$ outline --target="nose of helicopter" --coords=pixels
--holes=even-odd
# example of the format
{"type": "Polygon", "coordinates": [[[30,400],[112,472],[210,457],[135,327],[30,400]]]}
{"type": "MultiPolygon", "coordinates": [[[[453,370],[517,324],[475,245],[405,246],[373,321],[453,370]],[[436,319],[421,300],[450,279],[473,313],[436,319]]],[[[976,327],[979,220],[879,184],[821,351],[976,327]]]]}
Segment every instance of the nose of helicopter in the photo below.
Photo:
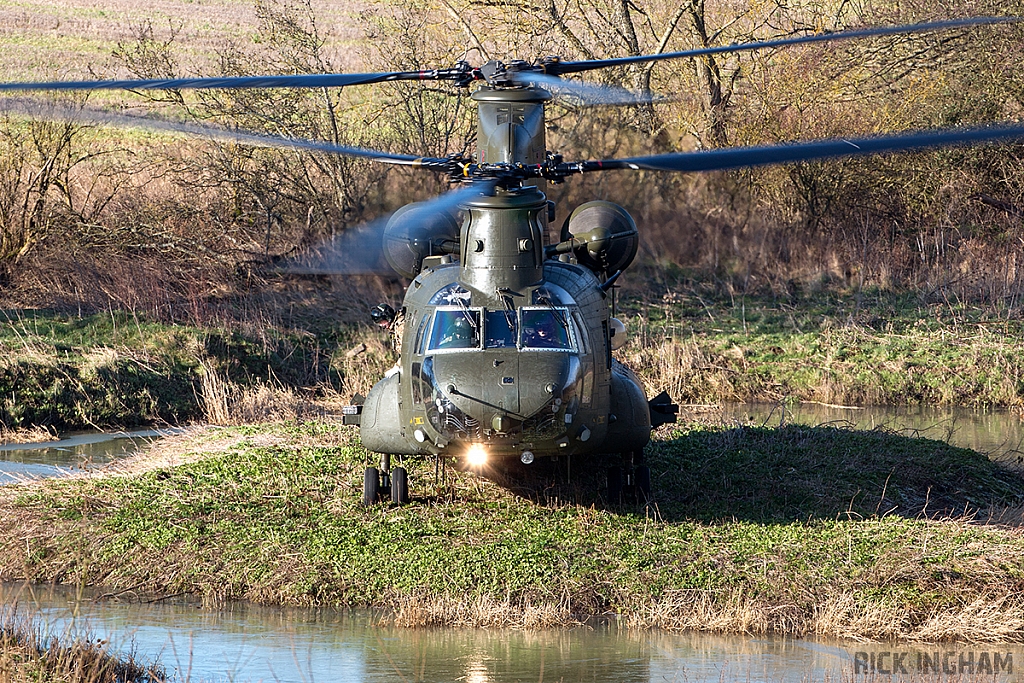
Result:
{"type": "Polygon", "coordinates": [[[460,411],[473,418],[486,428],[500,432],[505,431],[509,425],[531,418],[545,410],[550,410],[554,402],[559,402],[563,390],[570,381],[574,364],[572,354],[536,352],[524,353],[512,349],[498,353],[485,353],[473,352],[438,355],[433,359],[434,383],[460,411]]]}

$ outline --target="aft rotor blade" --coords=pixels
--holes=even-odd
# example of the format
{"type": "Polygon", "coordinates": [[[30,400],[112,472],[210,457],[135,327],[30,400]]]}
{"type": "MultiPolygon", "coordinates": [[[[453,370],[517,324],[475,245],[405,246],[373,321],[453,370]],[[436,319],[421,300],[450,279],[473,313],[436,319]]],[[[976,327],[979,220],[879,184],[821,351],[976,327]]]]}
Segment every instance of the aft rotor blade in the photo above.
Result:
{"type": "Polygon", "coordinates": [[[896,26],[880,27],[809,35],[722,46],[700,48],[684,51],[617,58],[568,62],[553,61],[543,65],[546,73],[553,75],[576,73],[602,68],[728,53],[753,51],[812,43],[841,41],[871,37],[929,32],[1003,23],[1016,23],[1024,21],[1023,17],[978,17],[896,26]]]}
{"type": "Polygon", "coordinates": [[[410,80],[472,80],[472,73],[464,69],[448,69],[402,72],[389,72],[358,74],[313,74],[194,78],[78,81],[55,81],[0,83],[0,91],[25,91],[34,90],[57,91],[117,90],[167,90],[265,88],[311,88],[336,87],[410,80]]]}
{"type": "Polygon", "coordinates": [[[681,172],[704,172],[770,165],[823,160],[862,155],[914,151],[957,146],[970,146],[995,142],[1024,141],[1024,125],[1013,125],[978,128],[950,129],[865,138],[828,140],[811,142],[750,147],[583,162],[572,164],[562,164],[557,168],[565,175],[604,170],[624,169],[681,172]]]}
{"type": "Polygon", "coordinates": [[[419,167],[437,171],[449,172],[458,165],[450,159],[422,157],[384,152],[370,149],[337,145],[329,142],[296,138],[272,136],[244,130],[207,126],[113,113],[94,109],[70,107],[22,99],[0,99],[0,111],[21,114],[35,118],[71,120],[87,123],[183,134],[261,147],[271,147],[310,151],[317,151],[365,159],[386,164],[419,167]]]}

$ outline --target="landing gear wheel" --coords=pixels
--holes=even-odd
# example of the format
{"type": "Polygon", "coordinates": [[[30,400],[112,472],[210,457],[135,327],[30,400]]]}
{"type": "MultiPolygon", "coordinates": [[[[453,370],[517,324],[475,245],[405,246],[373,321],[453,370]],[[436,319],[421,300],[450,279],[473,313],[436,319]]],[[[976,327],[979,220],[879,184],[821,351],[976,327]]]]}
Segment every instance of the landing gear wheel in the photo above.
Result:
{"type": "Polygon", "coordinates": [[[615,505],[620,502],[623,486],[622,469],[618,466],[608,467],[607,477],[608,475],[608,500],[609,504],[615,505]]]}
{"type": "Polygon", "coordinates": [[[380,492],[380,478],[378,468],[368,467],[364,470],[363,505],[368,506],[375,504],[378,500],[380,492]]]}
{"type": "Polygon", "coordinates": [[[635,467],[634,476],[636,495],[638,504],[645,505],[651,501],[651,473],[650,468],[645,465],[635,467]]]}
{"type": "Polygon", "coordinates": [[[391,472],[391,486],[390,493],[392,502],[399,505],[405,504],[409,503],[408,486],[408,476],[405,467],[396,467],[391,472]]]}

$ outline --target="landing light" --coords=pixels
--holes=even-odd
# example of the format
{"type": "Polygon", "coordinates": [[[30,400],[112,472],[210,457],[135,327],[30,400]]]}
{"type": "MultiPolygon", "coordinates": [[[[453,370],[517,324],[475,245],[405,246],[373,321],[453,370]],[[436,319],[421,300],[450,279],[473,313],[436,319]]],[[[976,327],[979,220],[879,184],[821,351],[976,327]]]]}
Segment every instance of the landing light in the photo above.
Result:
{"type": "Polygon", "coordinates": [[[466,458],[469,465],[473,467],[479,467],[485,464],[487,460],[487,452],[485,448],[482,444],[477,443],[470,446],[469,450],[467,451],[466,458]]]}

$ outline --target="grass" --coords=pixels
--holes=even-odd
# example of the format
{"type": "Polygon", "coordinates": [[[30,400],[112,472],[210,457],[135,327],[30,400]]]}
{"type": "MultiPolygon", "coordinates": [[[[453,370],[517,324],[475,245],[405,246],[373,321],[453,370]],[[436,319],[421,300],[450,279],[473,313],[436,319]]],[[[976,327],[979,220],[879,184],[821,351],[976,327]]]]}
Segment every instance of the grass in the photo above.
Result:
{"type": "Polygon", "coordinates": [[[138,661],[132,656],[115,655],[108,651],[104,643],[84,637],[59,637],[45,633],[42,629],[21,617],[12,608],[5,608],[0,615],[0,679],[11,683],[57,681],[68,683],[150,683],[167,679],[164,672],[157,667],[138,661]]]}
{"type": "MultiPolygon", "coordinates": [[[[348,349],[349,330],[326,330],[319,339],[306,332],[289,332],[267,327],[257,330],[158,323],[125,313],[96,314],[78,317],[28,311],[7,312],[5,322],[0,322],[0,419],[6,431],[40,425],[61,430],[160,423],[184,423],[201,420],[258,419],[264,408],[273,409],[275,402],[289,397],[296,406],[312,396],[322,399],[349,384],[366,391],[362,370],[357,371],[337,349],[348,349]]],[[[379,342],[362,355],[360,361],[385,355],[379,342]]],[[[280,417],[299,414],[295,410],[280,417]]]]}
{"type": "Polygon", "coordinates": [[[995,307],[953,305],[946,302],[930,303],[925,295],[872,292],[870,296],[824,292],[782,297],[767,295],[728,298],[710,294],[682,281],[643,289],[625,298],[620,313],[635,341],[624,350],[623,359],[638,370],[651,390],[667,389],[679,401],[691,403],[798,400],[849,405],[892,405],[915,404],[1020,407],[1024,402],[1024,322],[995,307]]]}
{"type": "Polygon", "coordinates": [[[658,440],[649,453],[658,499],[652,508],[608,506],[602,500],[600,465],[567,484],[554,465],[491,480],[456,472],[437,483],[428,464],[409,462],[415,500],[408,507],[359,506],[362,468],[370,459],[347,428],[316,422],[198,430],[106,475],[3,488],[0,498],[0,578],[108,585],[156,594],[197,593],[213,605],[230,598],[277,604],[382,606],[394,609],[396,622],[409,625],[465,624],[533,627],[571,624],[594,613],[619,613],[631,627],[806,634],[868,638],[1024,640],[1024,544],[1020,524],[1024,481],[975,453],[930,440],[822,428],[732,429],[693,425],[658,440]]]}

